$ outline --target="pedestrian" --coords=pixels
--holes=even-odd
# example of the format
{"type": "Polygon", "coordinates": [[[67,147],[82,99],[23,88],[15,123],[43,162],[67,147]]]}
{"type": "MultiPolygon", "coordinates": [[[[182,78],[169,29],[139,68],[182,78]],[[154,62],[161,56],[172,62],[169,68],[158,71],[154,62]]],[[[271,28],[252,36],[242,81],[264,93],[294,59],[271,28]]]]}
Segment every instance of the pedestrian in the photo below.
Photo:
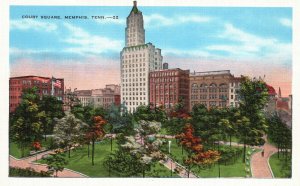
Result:
{"type": "Polygon", "coordinates": [[[264,157],[264,148],[261,153],[262,157],[264,157]]]}

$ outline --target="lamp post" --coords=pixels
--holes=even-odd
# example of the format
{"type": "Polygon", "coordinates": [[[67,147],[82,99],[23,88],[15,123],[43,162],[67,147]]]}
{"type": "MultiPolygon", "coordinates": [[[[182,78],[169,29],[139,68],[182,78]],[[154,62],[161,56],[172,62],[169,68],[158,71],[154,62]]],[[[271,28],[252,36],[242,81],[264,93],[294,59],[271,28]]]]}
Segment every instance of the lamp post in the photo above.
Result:
{"type": "MultiPolygon", "coordinates": [[[[171,142],[173,141],[169,140],[168,143],[169,151],[169,155],[171,156],[171,142]]],[[[170,162],[171,170],[170,174],[171,172],[171,178],[172,176],[172,162],[171,157],[170,158],[170,162]]]]}

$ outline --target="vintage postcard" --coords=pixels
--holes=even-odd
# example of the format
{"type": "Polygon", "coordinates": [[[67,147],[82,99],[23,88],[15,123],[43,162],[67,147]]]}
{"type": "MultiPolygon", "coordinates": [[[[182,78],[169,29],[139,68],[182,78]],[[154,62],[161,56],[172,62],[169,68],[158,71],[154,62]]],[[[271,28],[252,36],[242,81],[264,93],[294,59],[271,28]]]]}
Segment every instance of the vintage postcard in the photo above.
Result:
{"type": "Polygon", "coordinates": [[[250,184],[254,179],[257,184],[278,185],[277,179],[284,179],[290,184],[296,184],[295,165],[297,149],[293,148],[295,127],[294,85],[297,81],[292,77],[296,67],[293,62],[294,32],[293,16],[295,10],[293,2],[268,4],[259,1],[255,4],[224,4],[191,2],[181,3],[158,1],[150,2],[135,0],[122,2],[83,2],[36,4],[14,2],[8,5],[9,58],[8,65],[8,109],[7,130],[8,162],[7,166],[9,179],[48,177],[57,181],[66,178],[77,178],[81,181],[89,181],[91,177],[101,182],[108,177],[114,184],[122,178],[130,178],[133,182],[142,178],[160,182],[177,182],[193,180],[193,184],[200,182],[230,184],[223,178],[231,178],[237,184],[242,181],[250,184]]]}

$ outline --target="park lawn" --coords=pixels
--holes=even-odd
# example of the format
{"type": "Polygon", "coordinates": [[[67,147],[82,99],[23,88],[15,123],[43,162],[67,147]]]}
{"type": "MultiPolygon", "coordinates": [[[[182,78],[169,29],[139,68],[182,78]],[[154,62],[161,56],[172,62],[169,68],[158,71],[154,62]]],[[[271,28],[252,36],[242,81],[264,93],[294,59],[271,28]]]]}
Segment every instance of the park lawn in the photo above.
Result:
{"type": "MultiPolygon", "coordinates": [[[[221,164],[220,165],[220,177],[246,177],[245,167],[245,163],[243,163],[243,155],[239,156],[235,163],[227,165],[221,164]]],[[[199,169],[198,167],[194,167],[192,168],[192,172],[196,174],[200,177],[209,178],[215,177],[219,177],[219,172],[218,165],[217,163],[206,169],[199,169]]]]}
{"type": "MultiPolygon", "coordinates": [[[[221,172],[220,176],[223,177],[246,177],[245,164],[246,163],[243,163],[243,155],[239,156],[235,162],[236,163],[226,165],[220,164],[220,172],[221,172]]],[[[192,168],[192,172],[200,177],[208,178],[217,177],[219,176],[218,171],[218,164],[213,164],[210,168],[204,169],[199,169],[199,167],[195,166],[192,168]]],[[[179,144],[178,146],[175,139],[171,139],[172,143],[171,144],[171,153],[172,159],[176,161],[180,164],[183,165],[183,158],[187,157],[187,153],[184,149],[182,155],[182,148],[179,144]]],[[[162,151],[167,152],[168,152],[168,144],[165,144],[162,149],[162,151]]],[[[247,148],[247,153],[249,149],[250,148],[247,148]]],[[[243,147],[238,147],[241,148],[243,147]]]]}
{"type": "MultiPolygon", "coordinates": [[[[280,157],[278,160],[278,153],[276,153],[272,155],[269,160],[269,163],[273,172],[275,178],[288,178],[290,177],[285,174],[287,174],[291,175],[291,169],[288,170],[286,168],[283,170],[284,165],[285,161],[286,161],[284,157],[280,157]]],[[[291,159],[288,159],[286,163],[290,165],[290,169],[291,167],[291,159]]]]}
{"type": "MultiPolygon", "coordinates": [[[[9,145],[9,154],[16,158],[18,158],[18,159],[26,157],[30,155],[30,151],[34,149],[29,148],[31,147],[26,147],[24,151],[24,157],[22,157],[21,149],[18,147],[17,143],[13,142],[10,142],[9,145]]],[[[53,137],[48,137],[47,141],[46,142],[43,138],[43,140],[41,140],[41,145],[47,149],[50,147],[51,139],[53,137]]]]}
{"type": "MultiPolygon", "coordinates": [[[[156,177],[165,178],[169,178],[171,177],[171,173],[169,169],[167,169],[164,165],[159,163],[160,162],[156,162],[151,168],[151,171],[150,172],[146,172],[145,176],[148,177],[156,177]]],[[[179,178],[179,176],[175,173],[173,171],[172,178],[179,178]]]]}
{"type": "MultiPolygon", "coordinates": [[[[9,145],[9,155],[14,156],[12,157],[19,158],[17,159],[23,158],[22,155],[21,150],[16,143],[12,142],[10,142],[9,145]]],[[[24,157],[29,156],[30,151],[30,147],[29,149],[28,147],[24,149],[24,157]]]]}
{"type": "MultiPolygon", "coordinates": [[[[92,167],[92,163],[91,155],[92,149],[90,144],[90,157],[88,157],[88,155],[87,151],[88,147],[85,145],[84,147],[80,147],[75,150],[72,150],[70,160],[68,157],[66,152],[66,159],[68,160],[68,164],[66,168],[82,173],[90,177],[118,177],[120,176],[114,174],[112,171],[110,176],[108,171],[103,165],[104,162],[106,157],[111,153],[110,146],[110,140],[106,139],[108,140],[103,140],[102,142],[95,144],[95,157],[94,161],[95,165],[93,166],[92,167]]],[[[168,177],[170,176],[170,172],[166,167],[158,165],[160,163],[156,163],[153,168],[152,166],[151,172],[147,172],[145,173],[146,177],[157,177],[159,174],[159,177],[168,177]]],[[[114,140],[113,143],[113,151],[117,149],[117,145],[114,140]]],[[[45,160],[38,160],[39,163],[45,163],[45,160]]]]}

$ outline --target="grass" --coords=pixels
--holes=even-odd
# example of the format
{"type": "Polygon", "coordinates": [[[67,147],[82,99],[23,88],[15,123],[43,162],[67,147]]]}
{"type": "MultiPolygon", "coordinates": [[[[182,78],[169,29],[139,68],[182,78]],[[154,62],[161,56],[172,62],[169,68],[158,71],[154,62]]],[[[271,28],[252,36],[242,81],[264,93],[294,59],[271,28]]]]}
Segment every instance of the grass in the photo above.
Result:
{"type": "MultiPolygon", "coordinates": [[[[236,163],[226,165],[222,164],[220,164],[220,176],[223,177],[246,177],[245,164],[244,162],[243,164],[243,155],[239,156],[235,162],[236,163]]],[[[192,168],[192,172],[200,177],[209,178],[218,177],[219,175],[219,168],[217,162],[215,165],[214,163],[211,167],[204,169],[200,169],[199,167],[195,166],[192,168]]],[[[182,150],[181,146],[177,144],[175,139],[172,139],[171,148],[171,150],[172,158],[176,161],[182,165],[183,165],[183,158],[187,156],[187,152],[184,150],[182,155],[182,150]]],[[[168,144],[166,144],[162,149],[163,151],[168,152],[168,144]]],[[[234,148],[243,148],[241,147],[231,147],[234,148]]],[[[247,153],[249,149],[247,147],[247,153]]]]}
{"type": "MultiPolygon", "coordinates": [[[[269,160],[269,163],[273,172],[275,178],[290,178],[291,172],[291,159],[287,159],[287,162],[284,157],[280,157],[278,160],[278,153],[276,153],[272,155],[269,160]]],[[[290,154],[289,155],[290,157],[290,154]]]]}
{"type": "MultiPolygon", "coordinates": [[[[111,153],[110,146],[110,140],[105,140],[100,143],[96,144],[95,145],[95,157],[94,161],[95,165],[93,166],[92,167],[91,150],[92,150],[90,145],[90,157],[88,157],[87,150],[87,146],[82,147],[72,151],[71,154],[71,158],[66,158],[69,162],[66,168],[68,168],[72,170],[77,171],[91,177],[118,177],[118,175],[114,175],[112,171],[111,176],[110,176],[108,170],[103,166],[103,162],[104,162],[106,157],[111,153]]],[[[168,177],[170,176],[170,172],[166,167],[162,166],[158,163],[157,163],[152,167],[151,172],[147,172],[145,173],[146,177],[168,177]]],[[[115,141],[113,141],[113,151],[117,149],[117,144],[116,146],[115,141]]],[[[45,163],[44,159],[37,162],[41,163],[45,163]]]]}
{"type": "MultiPolygon", "coordinates": [[[[10,142],[9,145],[9,154],[19,159],[22,158],[26,157],[30,155],[30,151],[34,149],[31,149],[31,147],[26,147],[24,150],[24,156],[22,157],[22,153],[20,148],[18,147],[17,143],[13,142],[10,142]]],[[[41,144],[43,148],[49,149],[49,148],[51,144],[51,138],[53,137],[48,137],[47,141],[46,142],[43,138],[43,140],[41,140],[41,144]]]]}
{"type": "MultiPolygon", "coordinates": [[[[21,150],[16,143],[12,142],[10,143],[9,144],[9,154],[19,159],[22,158],[22,154],[21,150]]],[[[30,148],[25,148],[24,151],[24,157],[29,156],[30,150],[30,148]]]]}

